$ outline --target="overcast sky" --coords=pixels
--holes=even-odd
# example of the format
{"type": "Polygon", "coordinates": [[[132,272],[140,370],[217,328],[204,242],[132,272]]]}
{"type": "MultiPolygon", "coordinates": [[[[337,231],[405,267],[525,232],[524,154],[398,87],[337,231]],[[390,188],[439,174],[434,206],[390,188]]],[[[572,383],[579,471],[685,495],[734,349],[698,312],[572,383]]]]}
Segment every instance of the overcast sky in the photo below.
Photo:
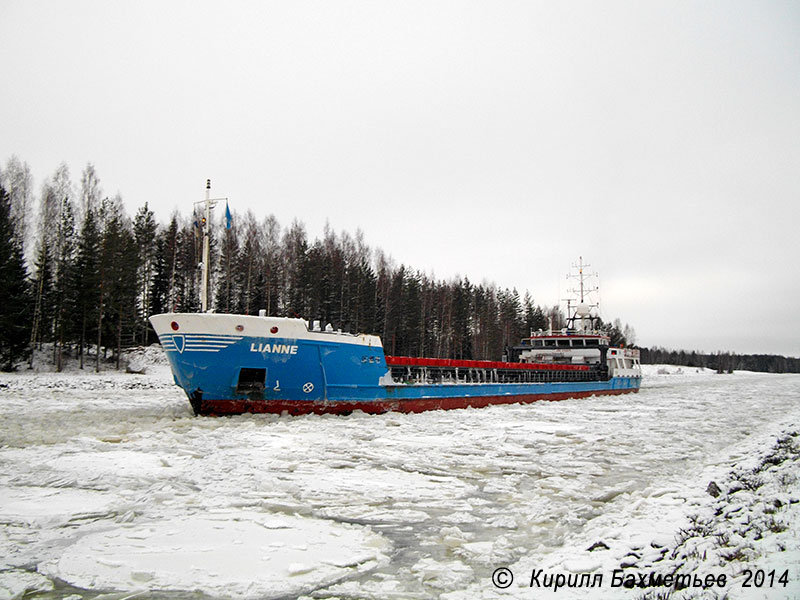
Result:
{"type": "Polygon", "coordinates": [[[106,194],[121,193],[131,214],[147,201],[162,222],[203,198],[206,177],[213,179],[214,195],[227,196],[234,211],[252,209],[260,219],[272,212],[284,226],[298,217],[314,238],[328,221],[335,230],[363,231],[370,246],[380,247],[397,261],[445,279],[458,275],[531,292],[536,302],[550,305],[565,297],[567,269],[581,254],[600,275],[602,316],[631,324],[641,344],[710,351],[766,352],[800,356],[800,208],[800,2],[554,2],[550,1],[178,2],[0,1],[0,165],[14,154],[31,166],[38,194],[43,180],[65,161],[77,185],[86,163],[94,163],[106,194]]]}

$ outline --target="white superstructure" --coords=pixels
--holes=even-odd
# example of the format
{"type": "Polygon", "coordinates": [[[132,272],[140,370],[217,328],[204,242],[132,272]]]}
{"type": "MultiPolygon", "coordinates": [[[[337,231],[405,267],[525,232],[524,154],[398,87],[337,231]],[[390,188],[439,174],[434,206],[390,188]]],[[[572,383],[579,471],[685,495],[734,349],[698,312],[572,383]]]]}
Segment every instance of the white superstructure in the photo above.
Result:
{"type": "Polygon", "coordinates": [[[640,355],[638,349],[618,347],[612,347],[610,337],[598,327],[599,317],[595,314],[599,304],[592,301],[590,296],[599,289],[588,281],[594,274],[587,273],[586,269],[589,265],[584,264],[581,257],[574,267],[578,272],[567,276],[578,281],[578,287],[570,290],[576,297],[567,300],[567,326],[557,331],[552,330],[532,332],[530,337],[523,339],[521,345],[514,348],[515,358],[521,362],[536,363],[606,365],[609,377],[641,377],[640,355]]]}

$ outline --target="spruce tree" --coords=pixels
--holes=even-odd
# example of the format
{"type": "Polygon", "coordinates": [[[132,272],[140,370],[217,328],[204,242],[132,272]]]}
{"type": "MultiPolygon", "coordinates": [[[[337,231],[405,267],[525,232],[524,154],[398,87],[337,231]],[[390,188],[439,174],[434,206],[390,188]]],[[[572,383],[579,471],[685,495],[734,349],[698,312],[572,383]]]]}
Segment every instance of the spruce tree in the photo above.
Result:
{"type": "Polygon", "coordinates": [[[78,353],[80,360],[80,369],[84,368],[84,357],[90,340],[96,339],[97,310],[98,310],[97,296],[100,280],[99,268],[100,264],[101,237],[98,227],[96,209],[88,209],[85,214],[79,237],[75,267],[75,296],[74,303],[78,320],[76,324],[79,328],[78,335],[78,353]]]}
{"type": "Polygon", "coordinates": [[[308,255],[309,245],[304,224],[295,220],[283,236],[283,246],[284,252],[283,257],[286,275],[286,298],[284,308],[285,315],[291,317],[306,316],[309,311],[308,295],[309,289],[312,285],[309,275],[308,255]]]}
{"type": "Polygon", "coordinates": [[[263,296],[265,290],[263,260],[263,251],[257,223],[252,212],[248,211],[241,221],[241,248],[236,258],[236,263],[233,268],[234,274],[238,269],[238,274],[234,279],[234,284],[239,292],[234,312],[245,314],[258,314],[259,309],[266,308],[266,303],[263,296]]]}
{"type": "Polygon", "coordinates": [[[63,369],[63,348],[65,344],[74,339],[75,325],[76,321],[74,317],[75,277],[74,267],[76,243],[72,200],[67,195],[61,198],[59,213],[59,219],[56,230],[55,275],[54,281],[55,303],[53,330],[54,352],[53,356],[56,367],[59,372],[63,369]]]}
{"type": "Polygon", "coordinates": [[[157,235],[154,263],[154,271],[150,302],[151,314],[158,314],[175,311],[175,270],[177,258],[177,247],[178,229],[177,216],[173,215],[169,225],[157,235]]]}
{"type": "Polygon", "coordinates": [[[10,199],[4,188],[0,187],[0,281],[4,294],[3,301],[0,305],[0,368],[5,371],[12,370],[16,361],[24,358],[29,350],[31,305],[30,290],[20,242],[14,232],[14,227],[11,217],[11,206],[10,199]]]}
{"type": "Polygon", "coordinates": [[[219,258],[217,266],[218,271],[216,293],[214,294],[216,311],[223,313],[230,313],[235,312],[236,304],[235,299],[238,294],[238,288],[236,274],[239,258],[238,217],[231,228],[224,229],[221,237],[219,258]]]}
{"type": "Polygon", "coordinates": [[[195,219],[190,223],[186,223],[178,230],[176,240],[174,270],[173,268],[174,302],[175,312],[198,312],[200,308],[200,297],[201,271],[199,267],[202,259],[202,231],[195,219]]]}
{"type": "Polygon", "coordinates": [[[281,227],[274,215],[269,215],[264,221],[261,228],[262,234],[262,246],[264,250],[264,291],[265,307],[268,315],[275,315],[279,313],[282,298],[281,294],[285,287],[285,265],[281,245],[281,227]]]}
{"type": "Polygon", "coordinates": [[[136,325],[137,275],[137,252],[135,240],[130,223],[123,211],[121,198],[117,196],[112,201],[104,200],[101,204],[102,239],[100,257],[100,307],[98,347],[105,341],[106,352],[110,343],[114,343],[115,350],[116,368],[120,368],[120,358],[121,348],[133,344],[136,325]]]}

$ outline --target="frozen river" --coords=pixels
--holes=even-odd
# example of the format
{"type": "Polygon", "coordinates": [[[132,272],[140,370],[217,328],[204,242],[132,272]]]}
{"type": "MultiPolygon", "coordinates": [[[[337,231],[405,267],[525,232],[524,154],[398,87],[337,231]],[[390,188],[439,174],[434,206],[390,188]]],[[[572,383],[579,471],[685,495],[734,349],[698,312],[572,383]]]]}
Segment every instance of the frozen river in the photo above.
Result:
{"type": "MultiPolygon", "coordinates": [[[[194,418],[182,391],[171,384],[165,371],[149,375],[6,375],[0,379],[0,598],[35,589],[41,598],[120,598],[205,597],[429,599],[537,597],[527,585],[532,567],[573,572],[608,572],[630,549],[668,546],[691,512],[710,500],[705,486],[729,472],[732,465],[768,448],[781,432],[800,429],[800,376],[738,374],[722,376],[694,373],[649,376],[639,394],[406,415],[194,418]],[[528,575],[507,590],[494,588],[491,575],[501,565],[528,575]],[[600,553],[587,551],[597,541],[605,546],[600,553]]],[[[762,597],[796,597],[798,572],[786,587],[762,597]]],[[[597,597],[641,597],[634,592],[616,594],[595,592],[597,597]]],[[[570,598],[570,589],[552,597],[570,598]]]]}

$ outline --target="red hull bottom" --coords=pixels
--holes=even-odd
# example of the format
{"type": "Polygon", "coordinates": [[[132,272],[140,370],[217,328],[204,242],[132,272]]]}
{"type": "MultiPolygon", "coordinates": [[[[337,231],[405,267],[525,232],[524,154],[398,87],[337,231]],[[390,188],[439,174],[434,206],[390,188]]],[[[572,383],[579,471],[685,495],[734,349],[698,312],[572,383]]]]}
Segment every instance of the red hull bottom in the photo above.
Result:
{"type": "Polygon", "coordinates": [[[250,413],[266,413],[295,415],[314,414],[335,414],[346,415],[359,410],[369,414],[379,414],[390,412],[417,413],[432,410],[460,409],[469,407],[482,408],[490,405],[501,404],[529,403],[541,400],[554,401],[572,398],[588,397],[594,395],[616,395],[633,392],[638,392],[638,388],[538,394],[467,397],[433,398],[375,401],[371,402],[315,402],[291,400],[273,400],[261,401],[239,400],[208,400],[192,401],[192,407],[197,415],[220,416],[250,413]]]}

